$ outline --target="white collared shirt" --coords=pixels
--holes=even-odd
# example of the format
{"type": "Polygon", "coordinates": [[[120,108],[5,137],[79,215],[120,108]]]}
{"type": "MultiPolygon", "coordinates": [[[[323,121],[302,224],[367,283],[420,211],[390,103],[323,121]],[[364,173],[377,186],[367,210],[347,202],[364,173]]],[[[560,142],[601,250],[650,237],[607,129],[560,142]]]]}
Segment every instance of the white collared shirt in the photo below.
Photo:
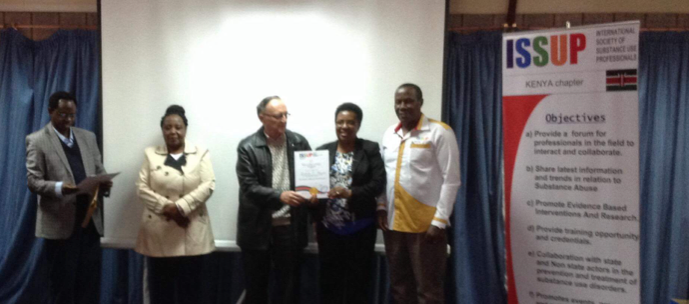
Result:
{"type": "Polygon", "coordinates": [[[400,124],[394,125],[387,129],[383,137],[382,153],[387,176],[387,183],[385,195],[380,197],[378,209],[386,209],[388,213],[388,225],[391,230],[403,232],[417,233],[426,232],[431,224],[443,229],[449,224],[449,220],[460,184],[459,151],[455,134],[449,126],[439,121],[428,119],[423,114],[416,128],[404,135],[400,124]]]}
{"type": "Polygon", "coordinates": [[[70,132],[69,136],[71,136],[68,138],[63,135],[57,130],[53,127],[53,129],[57,135],[60,140],[66,145],[71,148],[74,144],[74,136],[71,126],[70,128],[70,132]]]}

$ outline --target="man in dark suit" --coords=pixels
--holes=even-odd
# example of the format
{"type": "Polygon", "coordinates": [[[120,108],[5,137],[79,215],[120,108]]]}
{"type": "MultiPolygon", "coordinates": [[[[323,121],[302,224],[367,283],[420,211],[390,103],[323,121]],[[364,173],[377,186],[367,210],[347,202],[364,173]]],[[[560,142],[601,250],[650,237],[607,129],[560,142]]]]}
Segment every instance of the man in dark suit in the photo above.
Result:
{"type": "MultiPolygon", "coordinates": [[[[49,289],[51,303],[98,303],[99,299],[101,260],[100,237],[102,230],[102,208],[97,208],[85,228],[81,226],[86,216],[91,198],[89,194],[76,195],[77,189],[76,185],[89,176],[105,173],[95,135],[91,132],[73,126],[77,111],[77,100],[72,94],[65,92],[55,92],[49,99],[48,111],[51,121],[43,128],[26,137],[26,161],[28,185],[29,190],[38,195],[38,204],[36,226],[36,236],[45,239],[44,245],[49,268],[49,289]]],[[[107,191],[112,185],[112,181],[102,185],[107,191]]]]}
{"type": "Polygon", "coordinates": [[[246,295],[245,304],[268,303],[269,295],[268,287],[271,269],[275,272],[276,284],[272,303],[299,303],[299,264],[301,253],[306,244],[306,208],[301,205],[307,201],[294,191],[294,151],[311,150],[307,140],[300,135],[286,129],[288,114],[285,103],[277,96],[270,96],[262,100],[257,107],[258,116],[263,125],[259,130],[241,141],[238,148],[238,158],[236,170],[240,186],[237,242],[242,251],[245,279],[246,295]]]}

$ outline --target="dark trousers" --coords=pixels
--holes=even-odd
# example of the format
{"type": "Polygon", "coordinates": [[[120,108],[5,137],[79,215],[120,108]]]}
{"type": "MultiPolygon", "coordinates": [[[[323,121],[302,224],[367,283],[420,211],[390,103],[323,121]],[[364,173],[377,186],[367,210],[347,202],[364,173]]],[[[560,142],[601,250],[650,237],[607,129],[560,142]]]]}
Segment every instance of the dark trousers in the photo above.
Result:
{"type": "Polygon", "coordinates": [[[242,257],[245,281],[245,304],[267,304],[272,297],[270,303],[275,304],[283,303],[290,304],[299,303],[299,297],[300,263],[302,250],[298,245],[292,234],[290,226],[272,227],[272,241],[269,250],[242,250],[242,257]],[[274,287],[271,297],[269,288],[271,273],[273,269],[274,287]]]}
{"type": "Polygon", "coordinates": [[[338,235],[325,228],[322,224],[318,224],[317,229],[320,269],[320,277],[321,303],[328,304],[361,304],[370,303],[373,278],[374,248],[376,237],[376,226],[372,224],[362,230],[350,235],[338,235]]]}
{"type": "Polygon", "coordinates": [[[204,280],[205,269],[209,255],[172,257],[156,258],[150,257],[147,259],[148,267],[148,283],[150,299],[150,303],[155,304],[172,304],[176,303],[185,304],[204,304],[209,302],[208,282],[204,280]]]}
{"type": "Polygon", "coordinates": [[[100,246],[100,237],[92,221],[86,228],[76,227],[72,235],[67,240],[45,240],[45,249],[49,271],[49,283],[50,303],[59,304],[83,303],[88,304],[99,303],[101,272],[101,264],[102,254],[100,246]]]}
{"type": "Polygon", "coordinates": [[[388,231],[384,233],[387,257],[390,271],[390,291],[395,304],[440,304],[445,302],[444,287],[445,272],[447,255],[447,241],[445,233],[443,240],[433,243],[424,240],[425,233],[408,233],[393,231],[388,231]]]}

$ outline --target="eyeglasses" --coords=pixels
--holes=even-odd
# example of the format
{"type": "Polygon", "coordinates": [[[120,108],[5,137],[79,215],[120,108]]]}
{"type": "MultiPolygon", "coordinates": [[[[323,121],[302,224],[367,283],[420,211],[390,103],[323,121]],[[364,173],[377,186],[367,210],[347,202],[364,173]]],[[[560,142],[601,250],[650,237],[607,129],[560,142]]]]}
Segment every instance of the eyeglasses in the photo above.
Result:
{"type": "Polygon", "coordinates": [[[58,112],[58,114],[60,117],[60,118],[64,119],[68,117],[74,119],[76,117],[76,113],[64,113],[58,112]]]}
{"type": "Polygon", "coordinates": [[[274,114],[269,114],[264,112],[262,115],[274,118],[274,119],[279,120],[283,118],[284,117],[285,119],[289,118],[289,117],[291,114],[287,112],[274,114]]]}

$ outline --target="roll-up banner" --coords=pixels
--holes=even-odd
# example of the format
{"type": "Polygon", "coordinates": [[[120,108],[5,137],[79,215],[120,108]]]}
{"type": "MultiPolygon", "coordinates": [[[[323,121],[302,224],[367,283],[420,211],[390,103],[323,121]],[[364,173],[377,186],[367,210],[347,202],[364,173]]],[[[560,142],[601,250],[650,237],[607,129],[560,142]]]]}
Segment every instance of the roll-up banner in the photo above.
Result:
{"type": "Polygon", "coordinates": [[[503,105],[507,272],[509,304],[550,303],[626,304],[639,303],[640,292],[639,271],[639,202],[638,63],[639,21],[581,27],[505,34],[502,41],[503,105]]]}

